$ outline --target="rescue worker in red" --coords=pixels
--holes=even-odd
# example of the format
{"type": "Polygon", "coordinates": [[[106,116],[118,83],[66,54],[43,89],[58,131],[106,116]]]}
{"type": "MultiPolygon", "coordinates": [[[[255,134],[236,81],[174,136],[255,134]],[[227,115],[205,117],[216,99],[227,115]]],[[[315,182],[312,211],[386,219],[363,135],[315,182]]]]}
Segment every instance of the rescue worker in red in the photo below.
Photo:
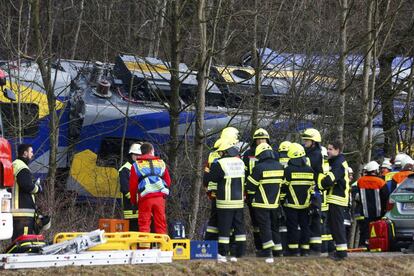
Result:
{"type": "Polygon", "coordinates": [[[15,180],[15,185],[13,191],[13,207],[12,211],[13,219],[13,233],[12,240],[14,240],[21,235],[36,234],[35,227],[35,216],[36,210],[35,195],[41,193],[43,190],[39,180],[33,183],[33,177],[30,168],[27,166],[33,157],[33,147],[29,144],[20,144],[18,147],[18,158],[12,162],[15,180]]]}
{"type": "Polygon", "coordinates": [[[138,220],[139,228],[140,232],[150,232],[151,218],[153,216],[154,224],[154,229],[156,233],[163,234],[167,234],[167,228],[165,210],[165,199],[169,194],[169,189],[171,182],[170,176],[168,170],[164,161],[154,155],[154,149],[151,143],[143,143],[141,146],[141,152],[142,154],[132,166],[129,184],[131,196],[131,203],[138,206],[139,217],[138,220]]]}
{"type": "Polygon", "coordinates": [[[359,242],[360,247],[368,247],[369,229],[369,223],[376,220],[380,219],[382,214],[381,205],[380,191],[385,184],[385,181],[381,178],[379,174],[379,170],[380,166],[376,161],[370,161],[366,166],[367,175],[363,176],[358,179],[357,183],[358,187],[358,191],[355,199],[356,203],[356,209],[355,213],[358,223],[360,231],[360,237],[359,242]]]}

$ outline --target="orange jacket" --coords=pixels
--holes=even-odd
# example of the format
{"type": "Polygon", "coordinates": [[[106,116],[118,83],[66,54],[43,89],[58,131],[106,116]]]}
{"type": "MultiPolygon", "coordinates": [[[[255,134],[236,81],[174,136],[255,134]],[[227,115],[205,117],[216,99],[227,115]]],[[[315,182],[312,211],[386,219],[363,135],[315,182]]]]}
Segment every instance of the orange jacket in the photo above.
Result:
{"type": "Polygon", "coordinates": [[[385,185],[385,181],[381,178],[377,176],[365,175],[367,176],[363,176],[357,181],[358,187],[358,188],[363,189],[368,189],[372,190],[376,189],[380,189],[385,185]]]}

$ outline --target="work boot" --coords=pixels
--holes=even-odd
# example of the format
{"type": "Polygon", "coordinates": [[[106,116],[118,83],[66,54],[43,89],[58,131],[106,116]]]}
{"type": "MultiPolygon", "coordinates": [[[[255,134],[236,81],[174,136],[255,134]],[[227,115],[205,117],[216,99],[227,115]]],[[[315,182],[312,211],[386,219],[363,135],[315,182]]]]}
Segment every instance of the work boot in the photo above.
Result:
{"type": "Polygon", "coordinates": [[[274,259],[272,258],[266,258],[265,261],[265,263],[270,263],[268,264],[274,263],[274,259]]]}
{"type": "Polygon", "coordinates": [[[347,256],[343,254],[339,254],[336,252],[334,252],[334,254],[329,256],[329,258],[335,261],[340,261],[345,260],[347,256]]]}
{"type": "Polygon", "coordinates": [[[226,256],[221,256],[223,255],[218,254],[217,259],[218,262],[226,263],[227,261],[227,260],[226,256]]]}

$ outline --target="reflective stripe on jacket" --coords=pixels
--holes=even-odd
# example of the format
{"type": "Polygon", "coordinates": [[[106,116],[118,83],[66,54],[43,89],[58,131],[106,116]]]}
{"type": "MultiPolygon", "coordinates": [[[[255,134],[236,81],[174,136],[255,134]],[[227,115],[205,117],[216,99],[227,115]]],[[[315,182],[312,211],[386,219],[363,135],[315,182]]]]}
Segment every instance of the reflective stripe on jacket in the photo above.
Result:
{"type": "Polygon", "coordinates": [[[211,165],[209,190],[216,193],[216,207],[222,209],[238,209],[244,207],[244,178],[245,180],[244,163],[240,158],[233,156],[226,156],[219,159],[211,165]],[[210,183],[216,183],[216,185],[211,185],[210,183]]]}
{"type": "Polygon", "coordinates": [[[285,183],[282,188],[286,195],[285,200],[284,206],[296,209],[304,209],[309,207],[311,194],[313,193],[315,184],[314,178],[314,174],[312,168],[306,164],[306,158],[296,158],[294,159],[290,159],[287,166],[284,171],[285,183]]]}

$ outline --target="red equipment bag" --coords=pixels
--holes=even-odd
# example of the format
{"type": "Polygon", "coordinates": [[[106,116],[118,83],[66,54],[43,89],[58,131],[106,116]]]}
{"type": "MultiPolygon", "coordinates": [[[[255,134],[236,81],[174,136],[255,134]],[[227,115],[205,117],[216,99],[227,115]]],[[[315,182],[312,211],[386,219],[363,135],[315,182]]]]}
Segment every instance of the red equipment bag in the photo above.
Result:
{"type": "Polygon", "coordinates": [[[21,235],[13,241],[13,243],[7,248],[5,252],[9,254],[14,253],[39,253],[41,248],[46,245],[47,245],[43,236],[44,235],[21,235]]]}
{"type": "Polygon", "coordinates": [[[369,230],[370,237],[369,238],[369,247],[370,251],[379,251],[383,252],[390,251],[391,247],[393,241],[395,236],[394,225],[391,220],[387,219],[384,219],[376,221],[370,223],[369,230]]]}

